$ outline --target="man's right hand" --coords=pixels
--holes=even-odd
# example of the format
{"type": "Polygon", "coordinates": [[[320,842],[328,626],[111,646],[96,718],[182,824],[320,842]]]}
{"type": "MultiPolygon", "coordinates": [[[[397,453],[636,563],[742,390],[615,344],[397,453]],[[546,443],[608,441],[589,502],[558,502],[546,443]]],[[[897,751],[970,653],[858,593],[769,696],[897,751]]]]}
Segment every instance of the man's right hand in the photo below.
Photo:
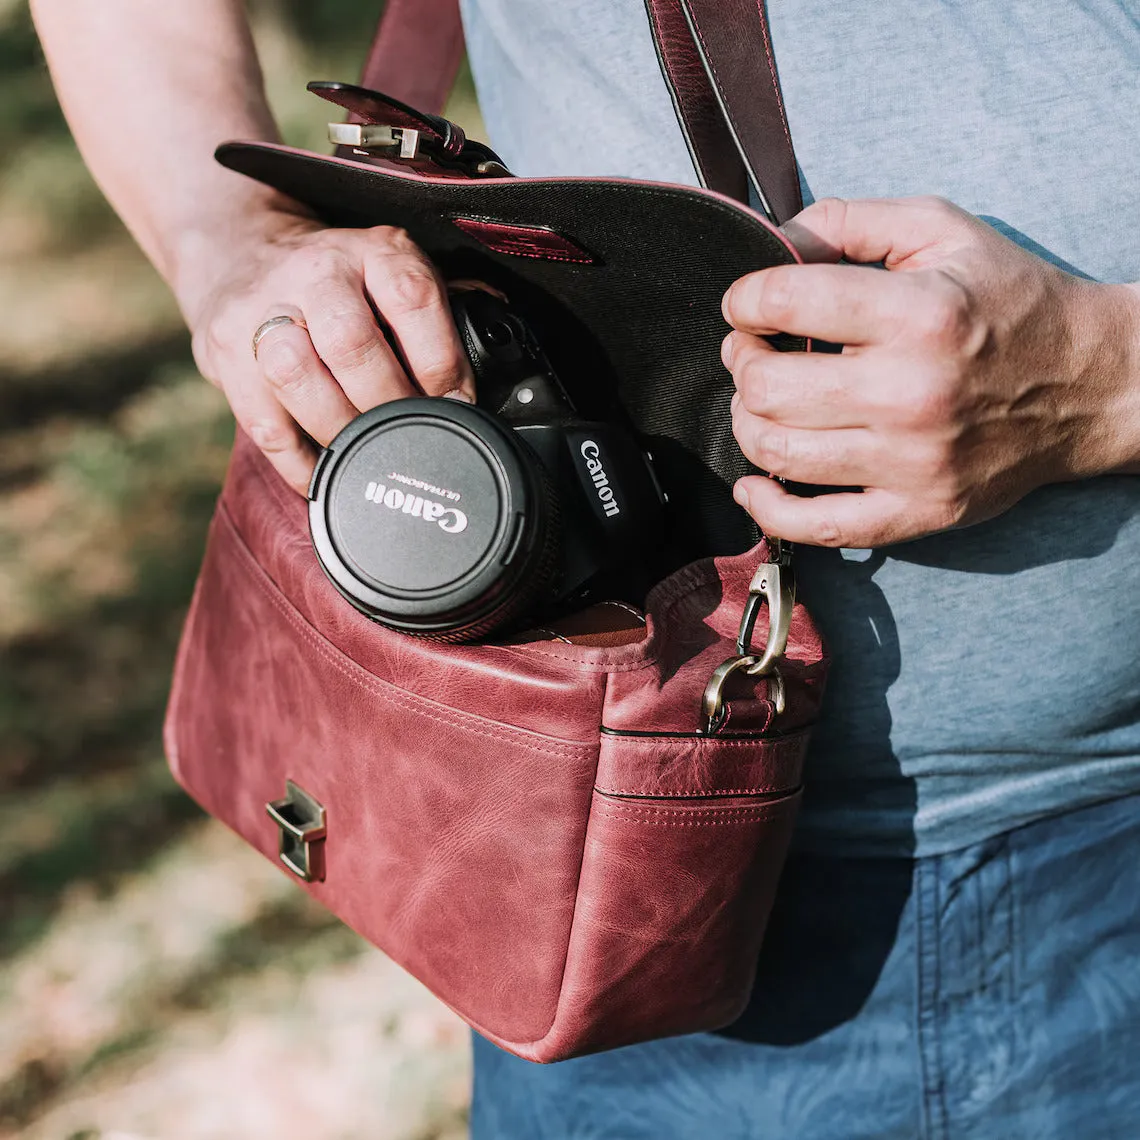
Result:
{"type": "Polygon", "coordinates": [[[193,335],[194,356],[203,374],[223,390],[240,424],[292,487],[304,494],[315,459],[313,442],[324,445],[359,412],[391,399],[418,393],[474,396],[474,379],[456,333],[439,273],[404,232],[386,227],[360,230],[330,229],[306,213],[301,204],[223,168],[214,159],[215,148],[226,139],[281,140],[266,102],[246,6],[241,0],[197,0],[192,4],[157,4],[150,0],[31,0],[31,6],[64,110],[92,173],[155,266],[174,291],[193,335]],[[253,354],[254,332],[275,317],[289,317],[268,329],[253,354]]]}
{"type": "Polygon", "coordinates": [[[281,213],[249,227],[249,236],[196,260],[193,285],[181,280],[177,289],[192,330],[194,356],[203,375],[223,391],[239,424],[294,490],[304,494],[316,459],[311,440],[325,446],[357,414],[394,398],[422,394],[474,399],[474,380],[451,316],[444,285],[433,264],[402,230],[383,226],[370,229],[332,229],[300,214],[281,213]],[[275,317],[290,317],[263,334],[254,355],[251,338],[263,323],[275,317]],[[380,329],[380,317],[399,353],[380,329]]]}

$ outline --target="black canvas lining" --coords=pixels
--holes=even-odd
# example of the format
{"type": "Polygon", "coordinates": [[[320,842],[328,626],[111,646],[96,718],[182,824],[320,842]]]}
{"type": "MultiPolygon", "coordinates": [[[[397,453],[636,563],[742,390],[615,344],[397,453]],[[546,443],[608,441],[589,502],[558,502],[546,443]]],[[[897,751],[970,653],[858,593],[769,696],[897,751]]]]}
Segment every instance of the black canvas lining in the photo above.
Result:
{"type": "MultiPolygon", "coordinates": [[[[728,330],[720,311],[722,294],[734,280],[753,270],[794,261],[788,249],[752,213],[701,191],[621,180],[549,180],[423,181],[372,167],[256,144],[229,144],[219,149],[219,161],[310,205],[331,224],[358,227],[386,224],[404,228],[450,276],[479,277],[503,291],[535,328],[553,364],[584,416],[601,418],[618,412],[628,417],[652,451],[671,505],[669,534],[661,557],[661,573],[703,556],[743,552],[757,540],[756,528],[731,498],[731,483],[754,470],[731,436],[731,378],[720,362],[720,343],[728,330]],[[598,259],[592,264],[494,252],[451,222],[453,216],[486,218],[510,225],[550,228],[572,240],[598,259]]],[[[802,340],[782,337],[778,347],[800,349],[802,340]]]]}

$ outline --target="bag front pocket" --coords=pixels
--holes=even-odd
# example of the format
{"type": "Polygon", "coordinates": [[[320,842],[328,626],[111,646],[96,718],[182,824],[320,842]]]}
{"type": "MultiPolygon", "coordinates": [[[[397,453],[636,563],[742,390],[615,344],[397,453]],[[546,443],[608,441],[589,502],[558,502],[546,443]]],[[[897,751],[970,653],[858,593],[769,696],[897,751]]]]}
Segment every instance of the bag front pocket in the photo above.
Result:
{"type": "MultiPolygon", "coordinates": [[[[255,561],[222,508],[217,516],[179,656],[165,733],[174,775],[196,799],[270,859],[278,861],[281,830],[265,810],[292,782],[325,809],[326,834],[318,839],[322,879],[305,885],[314,897],[423,981],[463,1016],[507,1040],[541,1038],[554,1020],[565,961],[597,759],[597,744],[561,739],[499,723],[416,695],[358,666],[308,624],[255,561]]],[[[567,709],[564,723],[584,715],[567,709]]]]}
{"type": "Polygon", "coordinates": [[[598,786],[594,792],[565,981],[564,1005],[547,1049],[604,1049],[655,1037],[724,1027],[741,1013],[750,993],[761,941],[789,844],[800,797],[799,778],[805,737],[788,738],[603,737],[598,786]],[[610,785],[620,772],[627,785],[623,794],[610,785]],[[644,794],[648,787],[677,789],[675,794],[644,794]],[[772,778],[766,783],[755,782],[766,770],[772,778]]]}

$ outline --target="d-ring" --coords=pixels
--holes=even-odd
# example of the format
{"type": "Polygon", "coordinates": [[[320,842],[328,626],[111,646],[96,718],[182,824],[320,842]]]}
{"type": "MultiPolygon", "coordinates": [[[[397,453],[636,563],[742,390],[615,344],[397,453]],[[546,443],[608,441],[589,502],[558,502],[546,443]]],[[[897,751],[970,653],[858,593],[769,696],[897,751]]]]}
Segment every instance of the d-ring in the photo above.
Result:
{"type": "Polygon", "coordinates": [[[728,717],[723,694],[726,681],[734,672],[743,671],[749,676],[768,678],[768,694],[777,715],[783,713],[786,699],[784,681],[776,666],[786,652],[795,600],[795,578],[790,562],[790,551],[777,540],[770,540],[771,561],[763,563],[758,567],[751,581],[736,641],[736,655],[724,661],[712,674],[702,696],[702,732],[709,735],[717,733],[728,717]],[[752,641],[759,612],[766,604],[769,612],[768,636],[763,651],[753,651],[752,641]]]}
{"type": "MultiPolygon", "coordinates": [[[[724,699],[724,690],[727,680],[733,673],[742,670],[748,675],[757,675],[761,658],[755,655],[733,656],[718,666],[711,676],[702,696],[702,735],[713,735],[719,732],[727,717],[727,709],[724,699]]],[[[784,713],[786,700],[784,681],[775,665],[770,665],[764,676],[768,683],[768,696],[777,715],[784,713]]]]}
{"type": "Polygon", "coordinates": [[[263,322],[255,331],[252,338],[252,351],[256,361],[260,342],[269,331],[287,324],[299,324],[291,315],[278,315],[263,322]]]}

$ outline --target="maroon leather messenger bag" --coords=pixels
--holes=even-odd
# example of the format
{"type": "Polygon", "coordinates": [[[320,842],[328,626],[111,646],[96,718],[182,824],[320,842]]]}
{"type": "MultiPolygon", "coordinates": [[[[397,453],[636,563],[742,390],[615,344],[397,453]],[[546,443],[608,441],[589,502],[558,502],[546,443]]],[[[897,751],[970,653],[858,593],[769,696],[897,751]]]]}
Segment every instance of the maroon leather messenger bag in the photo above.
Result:
{"type": "Polygon", "coordinates": [[[798,259],[770,218],[746,205],[749,180],[773,220],[799,209],[798,186],[761,7],[750,0],[654,0],[647,5],[662,62],[704,189],[616,179],[512,178],[492,152],[437,115],[463,53],[456,0],[392,0],[360,87],[317,83],[316,91],[351,112],[336,158],[264,144],[229,143],[218,150],[221,162],[307,203],[333,226],[403,226],[449,277],[479,278],[507,296],[542,334],[557,372],[568,382],[612,393],[654,455],[671,516],[660,560],[668,572],[637,607],[597,604],[550,624],[478,644],[453,645],[388,630],[346,603],[321,570],[310,539],[306,506],[239,432],[179,651],[165,731],[173,773],[194,798],[297,880],[319,901],[415,975],[484,1036],[522,1057],[543,1061],[729,1024],[744,1008],[796,813],[807,737],[819,709],[827,660],[814,624],[795,598],[788,546],[760,537],[731,497],[732,481],[751,470],[731,437],[731,380],[719,362],[721,294],[745,272],[798,259]]]}

